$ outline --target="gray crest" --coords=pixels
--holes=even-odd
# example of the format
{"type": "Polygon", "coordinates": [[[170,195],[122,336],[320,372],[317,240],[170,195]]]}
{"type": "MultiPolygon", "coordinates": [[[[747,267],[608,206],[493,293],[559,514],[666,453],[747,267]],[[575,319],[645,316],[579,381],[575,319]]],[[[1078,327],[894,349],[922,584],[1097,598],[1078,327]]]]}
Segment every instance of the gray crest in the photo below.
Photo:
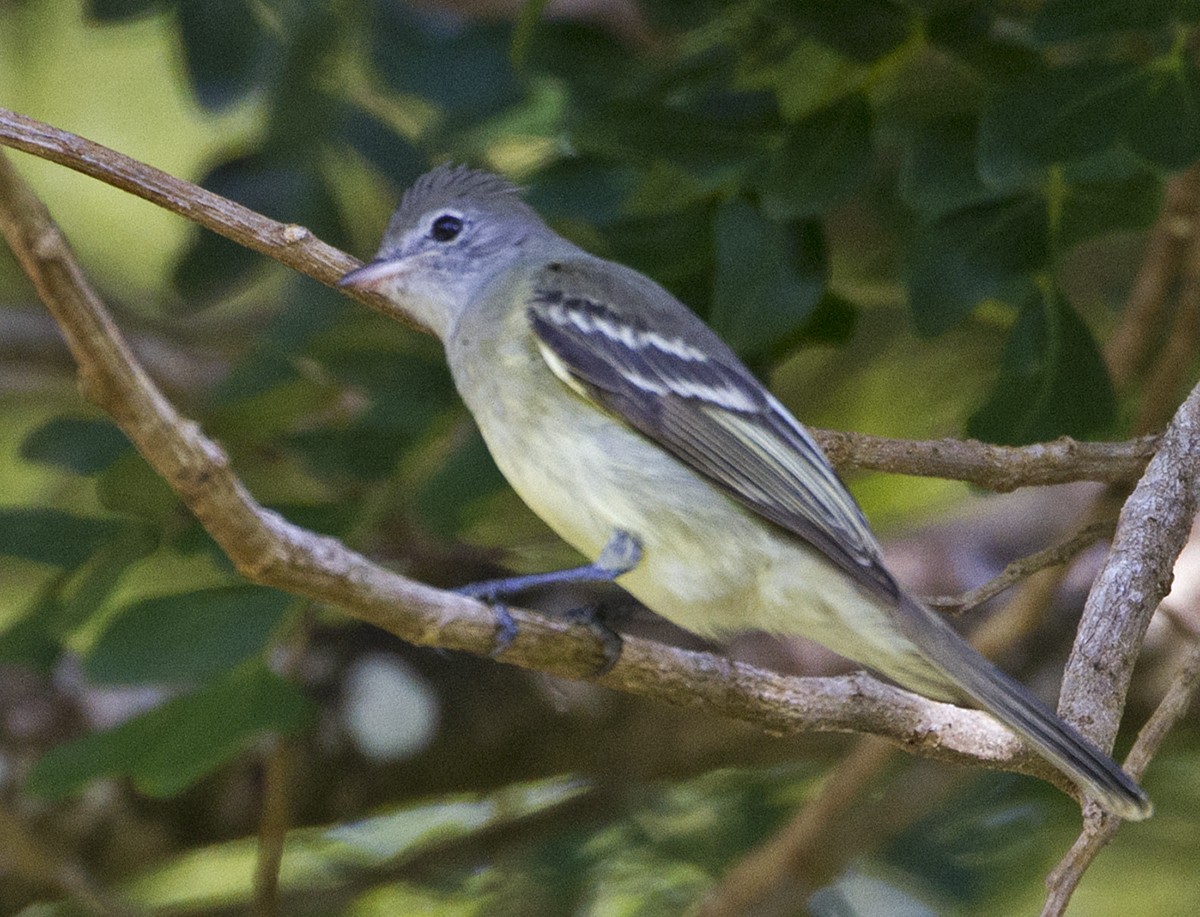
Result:
{"type": "Polygon", "coordinates": [[[394,227],[410,225],[431,210],[443,207],[470,212],[484,211],[490,213],[519,215],[537,218],[536,213],[520,197],[521,189],[509,180],[489,172],[473,169],[461,164],[445,163],[423,175],[406,191],[390,225],[394,227]]]}

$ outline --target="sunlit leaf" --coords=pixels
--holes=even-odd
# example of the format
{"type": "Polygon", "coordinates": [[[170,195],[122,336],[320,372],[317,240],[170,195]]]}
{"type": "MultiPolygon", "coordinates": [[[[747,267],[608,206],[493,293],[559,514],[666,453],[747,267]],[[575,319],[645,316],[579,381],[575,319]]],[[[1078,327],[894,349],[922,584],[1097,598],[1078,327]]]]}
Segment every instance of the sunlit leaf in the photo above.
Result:
{"type": "Polygon", "coordinates": [[[85,7],[85,14],[89,19],[99,22],[121,22],[148,14],[158,9],[169,5],[172,0],[86,0],[85,7]]]}
{"type": "Polygon", "coordinates": [[[72,575],[55,583],[54,588],[37,597],[28,610],[0,634],[0,660],[23,663],[37,667],[48,665],[55,659],[74,633],[89,622],[104,606],[131,568],[153,553],[160,544],[161,536],[158,528],[135,521],[126,523],[97,545],[89,557],[77,565],[72,575]]]}

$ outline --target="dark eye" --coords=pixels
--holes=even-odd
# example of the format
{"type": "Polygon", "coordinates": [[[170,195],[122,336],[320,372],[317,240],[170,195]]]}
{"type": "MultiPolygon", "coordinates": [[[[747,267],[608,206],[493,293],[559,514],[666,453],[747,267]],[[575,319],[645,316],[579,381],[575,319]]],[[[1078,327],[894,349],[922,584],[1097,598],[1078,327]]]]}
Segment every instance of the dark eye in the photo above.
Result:
{"type": "Polygon", "coordinates": [[[430,231],[430,235],[436,242],[449,242],[456,238],[463,229],[464,223],[462,218],[451,214],[443,214],[433,221],[430,231]]]}

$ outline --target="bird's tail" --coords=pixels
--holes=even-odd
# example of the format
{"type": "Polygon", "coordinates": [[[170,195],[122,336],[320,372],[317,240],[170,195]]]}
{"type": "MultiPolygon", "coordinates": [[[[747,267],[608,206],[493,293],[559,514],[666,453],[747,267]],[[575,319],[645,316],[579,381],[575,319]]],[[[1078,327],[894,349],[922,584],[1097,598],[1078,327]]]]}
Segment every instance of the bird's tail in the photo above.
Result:
{"type": "Polygon", "coordinates": [[[1153,806],[1144,792],[1112,759],[1059,717],[1018,682],[999,670],[964,641],[942,617],[907,595],[900,598],[898,622],[908,638],[919,648],[929,663],[941,671],[972,701],[995,716],[1023,738],[1107,811],[1129,820],[1143,820],[1152,814],[1153,806]]]}

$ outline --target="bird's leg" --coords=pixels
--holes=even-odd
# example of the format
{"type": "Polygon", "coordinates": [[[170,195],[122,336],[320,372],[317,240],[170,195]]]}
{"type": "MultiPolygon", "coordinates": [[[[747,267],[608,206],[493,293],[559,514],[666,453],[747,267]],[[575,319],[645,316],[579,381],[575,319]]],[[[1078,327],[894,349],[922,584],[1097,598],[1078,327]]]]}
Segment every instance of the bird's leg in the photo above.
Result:
{"type": "MultiPolygon", "coordinates": [[[[564,584],[613,582],[622,575],[634,569],[642,559],[642,548],[638,539],[629,533],[619,529],[614,531],[597,560],[593,563],[557,571],[489,580],[460,587],[455,592],[484,601],[492,607],[497,619],[496,647],[491,655],[503,653],[516,637],[517,627],[506,607],[499,599],[503,596],[510,596],[535,587],[564,584]]],[[[612,667],[620,653],[620,637],[603,623],[593,609],[585,608],[572,612],[572,619],[589,619],[583,622],[597,632],[605,646],[605,663],[597,674],[602,674],[612,667]]]]}
{"type": "Polygon", "coordinates": [[[500,596],[510,596],[535,587],[574,583],[590,583],[613,582],[620,576],[633,570],[640,561],[642,554],[641,545],[635,537],[622,530],[615,530],[598,559],[593,563],[566,569],[483,581],[460,587],[454,591],[460,594],[480,599],[493,604],[500,596]]]}

